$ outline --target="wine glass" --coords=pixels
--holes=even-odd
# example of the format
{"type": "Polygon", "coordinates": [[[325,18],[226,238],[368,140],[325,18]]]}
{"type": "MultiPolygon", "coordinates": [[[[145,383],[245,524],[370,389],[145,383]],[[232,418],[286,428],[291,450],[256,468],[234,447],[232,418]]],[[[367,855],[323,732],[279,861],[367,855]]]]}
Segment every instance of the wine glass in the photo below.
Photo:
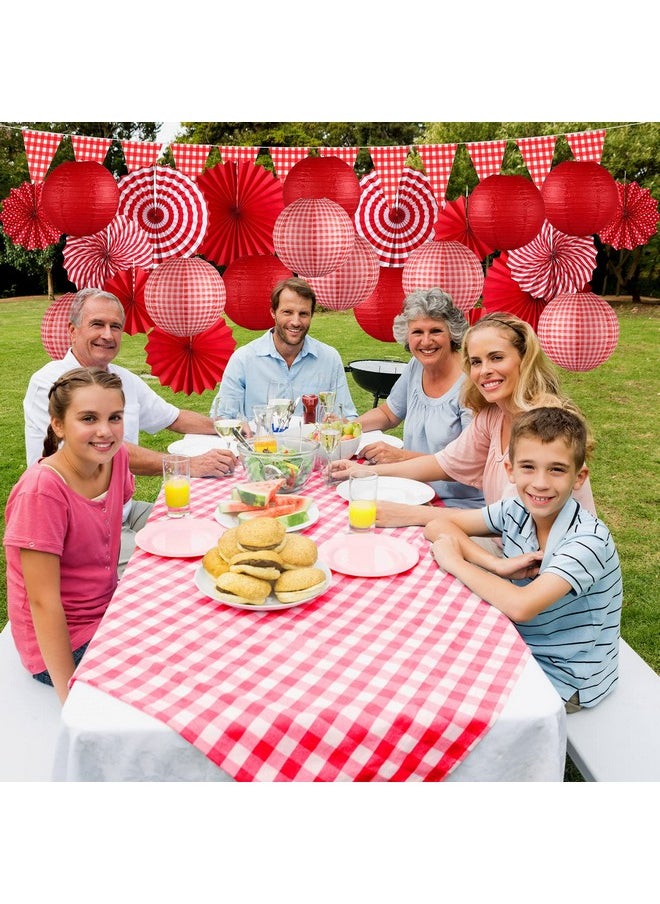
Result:
{"type": "Polygon", "coordinates": [[[267,396],[267,402],[270,413],[273,433],[278,433],[286,430],[289,426],[293,412],[294,406],[294,402],[293,387],[289,381],[270,381],[268,385],[267,396]]]}
{"type": "Polygon", "coordinates": [[[317,410],[317,432],[321,447],[327,459],[326,484],[330,485],[333,483],[330,465],[334,459],[334,455],[340,443],[342,431],[342,420],[341,413],[338,409],[319,403],[317,410]]]}
{"type": "Polygon", "coordinates": [[[234,429],[242,429],[245,422],[242,399],[238,396],[220,392],[214,399],[211,406],[210,416],[213,422],[216,431],[220,437],[224,439],[227,449],[232,448],[228,440],[234,429]]]}

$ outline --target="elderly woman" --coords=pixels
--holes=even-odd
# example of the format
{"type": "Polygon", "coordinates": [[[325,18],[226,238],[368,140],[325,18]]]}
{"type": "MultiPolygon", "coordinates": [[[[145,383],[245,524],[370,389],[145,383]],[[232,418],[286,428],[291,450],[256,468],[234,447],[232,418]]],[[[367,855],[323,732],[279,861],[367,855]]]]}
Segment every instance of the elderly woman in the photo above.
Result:
{"type": "MultiPolygon", "coordinates": [[[[372,464],[388,464],[438,452],[459,435],[472,419],[472,412],[459,402],[460,390],[465,378],[460,355],[461,342],[468,325],[463,313],[453,305],[451,297],[437,287],[424,291],[415,291],[405,299],[402,313],[393,320],[393,335],[412,356],[385,402],[357,418],[365,431],[392,429],[404,420],[403,449],[398,449],[385,442],[372,443],[364,448],[363,455],[372,464]]],[[[453,481],[438,480],[431,483],[438,497],[449,507],[476,508],[483,506],[484,500],[481,490],[453,481]]]]}

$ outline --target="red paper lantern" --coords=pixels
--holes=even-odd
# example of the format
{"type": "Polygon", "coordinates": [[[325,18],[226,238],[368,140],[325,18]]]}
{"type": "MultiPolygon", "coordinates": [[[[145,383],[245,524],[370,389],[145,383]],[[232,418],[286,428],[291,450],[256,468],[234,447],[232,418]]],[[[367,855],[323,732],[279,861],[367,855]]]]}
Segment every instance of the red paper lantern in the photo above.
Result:
{"type": "Polygon", "coordinates": [[[405,295],[402,285],[402,269],[398,267],[381,267],[378,283],[370,297],[354,308],[355,319],[364,331],[374,338],[384,342],[395,342],[392,327],[394,317],[402,312],[405,295]]]}
{"type": "Polygon", "coordinates": [[[70,348],[71,340],[69,329],[69,314],[75,293],[66,293],[49,305],[44,313],[41,324],[41,340],[45,349],[53,360],[58,360],[64,357],[70,348]]]}
{"type": "Polygon", "coordinates": [[[335,270],[345,262],[354,244],[355,232],[352,220],[340,205],[326,198],[301,198],[286,207],[279,215],[274,225],[273,242],[276,253],[285,266],[304,278],[322,277],[335,270]]]}
{"type": "Polygon", "coordinates": [[[289,172],[283,184],[283,198],[285,207],[301,198],[327,198],[339,204],[351,218],[354,215],[359,203],[361,190],[359,181],[352,167],[335,156],[326,157],[306,157],[295,164],[289,172]]]}
{"type": "Polygon", "coordinates": [[[346,310],[354,307],[367,299],[377,286],[381,269],[377,253],[364,238],[356,235],[354,246],[348,258],[342,266],[324,277],[309,280],[316,294],[318,304],[334,310],[346,310]]]}
{"type": "Polygon", "coordinates": [[[226,299],[226,291],[222,278],[213,266],[200,258],[173,258],[159,265],[148,277],[144,290],[145,306],[154,323],[162,330],[176,336],[191,336],[206,330],[216,322],[224,310],[226,299]]]}
{"type": "Polygon", "coordinates": [[[486,245],[499,250],[507,250],[519,247],[528,243],[536,236],[544,220],[544,205],[541,192],[531,181],[522,176],[512,175],[491,175],[477,185],[469,197],[467,204],[467,216],[470,228],[478,239],[486,245]]]}
{"type": "Polygon", "coordinates": [[[79,162],[67,161],[56,167],[45,180],[42,198],[43,210],[48,220],[62,233],[74,236],[92,235],[107,226],[117,213],[119,201],[119,189],[114,177],[103,165],[93,161],[83,161],[79,162]]]}
{"type": "Polygon", "coordinates": [[[610,357],[617,345],[619,334],[619,323],[615,312],[605,300],[590,292],[581,292],[560,295],[547,304],[539,318],[537,333],[541,346],[552,361],[569,371],[589,371],[601,364],[610,357]]]}
{"type": "Polygon", "coordinates": [[[289,278],[294,274],[272,255],[247,255],[235,259],[225,270],[222,276],[226,291],[225,315],[238,325],[251,330],[267,330],[274,324],[270,311],[270,299],[273,288],[281,280],[289,278]]]}
{"type": "Polygon", "coordinates": [[[450,295],[454,304],[465,313],[469,310],[480,297],[484,282],[484,274],[481,263],[474,252],[459,242],[431,241],[412,251],[402,270],[402,286],[406,296],[416,290],[427,290],[434,287],[439,287],[450,295]]]}
{"type": "Polygon", "coordinates": [[[580,161],[568,160],[552,169],[546,178],[541,191],[545,207],[545,215],[549,222],[558,229],[568,235],[585,236],[597,233],[613,219],[617,211],[618,195],[615,181],[609,172],[602,166],[592,161],[580,161]]]}

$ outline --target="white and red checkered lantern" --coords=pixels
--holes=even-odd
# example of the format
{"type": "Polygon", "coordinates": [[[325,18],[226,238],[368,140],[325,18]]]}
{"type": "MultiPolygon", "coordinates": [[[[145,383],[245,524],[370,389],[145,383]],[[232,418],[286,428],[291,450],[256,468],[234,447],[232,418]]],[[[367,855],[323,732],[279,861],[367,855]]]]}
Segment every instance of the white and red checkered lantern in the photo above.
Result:
{"type": "Polygon", "coordinates": [[[247,255],[236,258],[228,265],[222,276],[226,291],[225,315],[241,327],[252,330],[267,330],[273,325],[270,304],[271,293],[276,284],[284,279],[290,278],[293,274],[274,255],[247,255]]]}
{"type": "Polygon", "coordinates": [[[527,244],[537,235],[544,221],[544,202],[540,191],[531,181],[522,176],[512,175],[492,175],[477,185],[469,197],[467,205],[467,216],[470,228],[478,239],[486,245],[499,250],[510,250],[527,244]]]}
{"type": "Polygon", "coordinates": [[[484,273],[481,263],[476,254],[460,242],[431,241],[412,251],[403,267],[402,276],[403,290],[406,296],[415,291],[438,287],[450,295],[455,306],[466,314],[480,297],[484,283],[484,273]]]}
{"type": "Polygon", "coordinates": [[[615,311],[605,300],[590,292],[580,292],[560,295],[547,304],[539,318],[537,333],[541,346],[552,361],[567,370],[579,372],[592,370],[608,359],[615,350],[619,335],[619,324],[615,311]]]}
{"type": "Polygon", "coordinates": [[[150,275],[145,285],[144,292],[145,307],[154,324],[162,330],[176,336],[190,336],[204,331],[214,324],[225,310],[226,290],[221,276],[213,266],[200,258],[173,258],[159,265],[150,275]]]}
{"type": "Polygon", "coordinates": [[[365,239],[356,235],[354,247],[343,265],[326,276],[309,281],[316,294],[318,304],[333,310],[345,310],[354,308],[369,297],[377,286],[381,268],[377,253],[365,239]]]}
{"type": "Polygon", "coordinates": [[[360,199],[360,183],[352,167],[337,157],[330,156],[326,157],[306,157],[294,165],[287,175],[283,185],[283,199],[286,206],[301,198],[327,198],[337,203],[352,217],[357,209],[360,199]]]}
{"type": "Polygon", "coordinates": [[[43,316],[40,329],[41,339],[44,348],[53,360],[58,360],[64,357],[70,348],[71,340],[69,329],[69,315],[72,301],[75,297],[75,293],[66,293],[49,305],[43,316]]]}
{"type": "Polygon", "coordinates": [[[554,167],[545,179],[541,192],[545,207],[545,216],[552,225],[567,235],[584,236],[595,234],[610,223],[617,212],[618,194],[615,181],[609,172],[601,165],[592,161],[582,161],[568,160],[554,167]]]}
{"type": "Polygon", "coordinates": [[[323,277],[340,267],[347,259],[353,247],[356,235],[352,220],[340,205],[326,198],[300,198],[289,205],[279,214],[273,229],[273,242],[276,254],[284,265],[303,278],[323,277]]]}
{"type": "Polygon", "coordinates": [[[62,233],[74,236],[83,236],[95,234],[109,224],[117,212],[119,203],[119,188],[114,176],[103,165],[93,161],[84,161],[78,162],[66,161],[55,168],[48,176],[45,181],[41,200],[45,216],[62,233]]]}

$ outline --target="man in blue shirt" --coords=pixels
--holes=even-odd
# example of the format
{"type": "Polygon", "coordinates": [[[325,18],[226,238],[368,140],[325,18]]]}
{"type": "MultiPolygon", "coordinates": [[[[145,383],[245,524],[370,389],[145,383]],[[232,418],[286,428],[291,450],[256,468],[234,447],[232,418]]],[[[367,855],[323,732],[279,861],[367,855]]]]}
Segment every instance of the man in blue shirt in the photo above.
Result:
{"type": "Polygon", "coordinates": [[[517,498],[504,499],[478,511],[448,509],[426,527],[425,536],[433,541],[432,552],[440,567],[459,578],[473,592],[509,616],[571,713],[579,708],[593,706],[614,689],[618,676],[618,646],[622,600],[622,583],[619,559],[611,534],[604,523],[581,507],[571,495],[586,479],[587,428],[579,416],[560,407],[543,407],[520,414],[512,424],[507,471],[518,492],[517,498]],[[470,536],[501,536],[504,557],[492,554],[470,540],[470,536]]]}
{"type": "MultiPolygon", "coordinates": [[[[220,389],[222,395],[242,398],[243,412],[248,419],[252,418],[254,406],[267,403],[268,382],[277,381],[290,383],[294,398],[326,391],[336,391],[336,404],[342,406],[344,416],[350,419],[358,416],[350,393],[342,360],[336,349],[307,335],[316,305],[316,296],[311,286],[303,279],[291,277],[277,284],[271,295],[271,315],[275,325],[262,336],[235,350],[225,368],[220,389]]],[[[299,402],[295,413],[300,414],[303,408],[299,402]]]]}

